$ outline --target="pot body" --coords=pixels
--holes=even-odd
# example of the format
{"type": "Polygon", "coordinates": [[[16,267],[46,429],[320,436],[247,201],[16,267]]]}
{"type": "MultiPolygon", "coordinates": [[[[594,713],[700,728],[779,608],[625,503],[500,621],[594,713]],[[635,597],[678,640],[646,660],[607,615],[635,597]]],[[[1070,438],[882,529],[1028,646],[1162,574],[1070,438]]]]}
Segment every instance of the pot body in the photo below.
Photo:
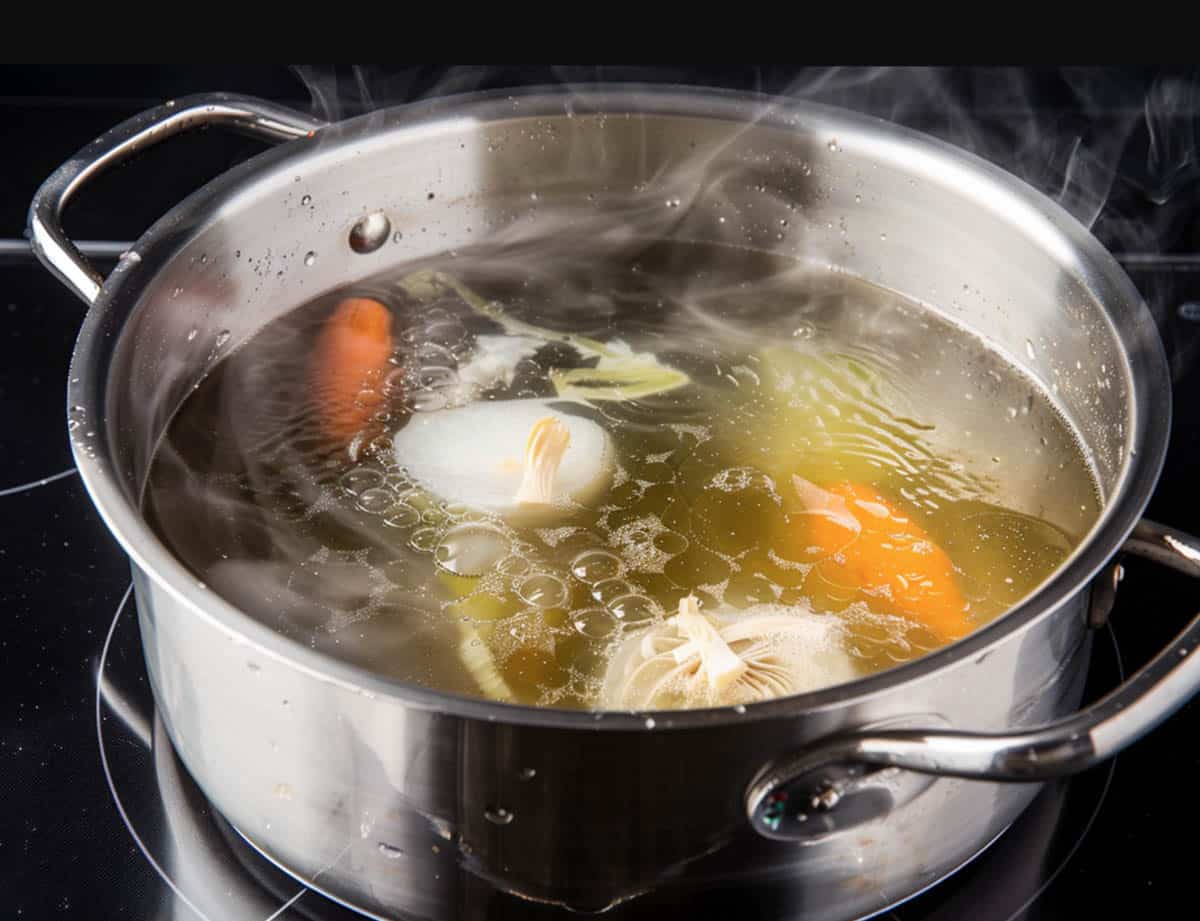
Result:
{"type": "Polygon", "coordinates": [[[996,730],[1045,722],[1077,707],[1091,647],[1080,598],[983,656],[964,660],[908,685],[903,693],[781,718],[685,729],[671,728],[661,713],[654,728],[603,729],[530,726],[440,712],[323,679],[262,655],[237,635],[190,614],[143,573],[136,574],[139,620],[156,699],[176,752],[216,807],[249,841],[287,869],[341,899],[383,915],[399,910],[430,919],[464,916],[464,904],[492,886],[525,898],[594,911],[653,889],[657,898],[678,898],[697,888],[729,885],[788,890],[796,917],[855,918],[872,912],[940,880],[1000,833],[1033,798],[1038,786],[946,779],[924,780],[888,807],[885,815],[798,844],[764,840],[747,823],[742,796],[753,774],[776,752],[799,749],[838,730],[869,725],[970,726],[996,730]]]}
{"type": "MultiPolygon", "coordinates": [[[[107,281],[84,325],[72,368],[77,460],[96,505],[133,560],[141,632],[156,699],[172,744],[208,798],[250,842],[287,869],[348,902],[380,914],[453,917],[475,907],[470,894],[502,890],[519,898],[589,910],[619,906],[641,894],[737,883],[783,885],[795,914],[847,919],[875,911],[933,883],[984,847],[1031,802],[1036,786],[897,775],[882,777],[856,812],[796,843],[765,840],[745,820],[746,787],[765,761],[838,732],[879,725],[1000,731],[1048,722],[1077,707],[1091,645],[1084,613],[1090,577],[1113,555],[1147,500],[1165,448],[1166,421],[1148,410],[1166,375],[1153,323],[1116,263],[1066,214],[1001,172],[936,142],[848,113],[716,93],[629,90],[451,101],[369,115],[269,152],[210,184],[158,223],[107,281]],[[912,664],[836,689],[735,711],[682,714],[566,714],[469,701],[385,682],[283,638],[207,590],[170,555],[137,515],[140,491],[158,439],[183,399],[220,357],[297,303],[403,261],[432,257],[487,237],[512,242],[546,233],[546,218],[581,240],[620,230],[774,251],[832,266],[931,305],[1024,370],[1078,431],[1107,505],[1104,516],[1071,560],[1036,594],[980,633],[912,664]],[[365,255],[347,244],[351,227],[378,210],[398,235],[365,255]]],[[[1053,509],[1058,498],[1034,469],[1016,492],[1026,510],[1053,509]]]]}

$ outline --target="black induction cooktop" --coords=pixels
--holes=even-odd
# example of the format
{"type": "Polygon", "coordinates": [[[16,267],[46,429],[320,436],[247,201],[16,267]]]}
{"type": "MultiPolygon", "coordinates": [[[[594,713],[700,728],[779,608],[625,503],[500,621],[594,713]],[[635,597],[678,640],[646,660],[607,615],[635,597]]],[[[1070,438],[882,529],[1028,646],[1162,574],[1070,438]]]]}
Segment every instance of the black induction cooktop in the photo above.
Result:
{"type": "MultiPolygon", "coordinates": [[[[7,124],[22,126],[6,146],[0,204],[0,682],[0,918],[313,919],[359,917],[283,874],[246,846],[208,805],[162,739],[140,655],[128,565],[96,514],[72,468],[64,398],[69,358],[83,308],[35,262],[24,239],[25,211],[38,183],[65,158],[97,134],[144,107],[190,92],[225,90],[256,94],[329,117],[436,93],[534,83],[630,79],[794,92],[896,118],[980,150],[1066,203],[1119,258],[1153,310],[1170,359],[1176,396],[1171,451],[1149,515],[1182,530],[1200,531],[1200,491],[1195,487],[1200,445],[1200,190],[1200,69],[1136,69],[893,71],[770,67],[572,68],[302,67],[243,66],[0,69],[0,106],[7,124]]],[[[1134,748],[1078,777],[1050,785],[1012,828],[976,861],[928,892],[882,915],[894,919],[1031,919],[1196,917],[1194,829],[1200,825],[1200,801],[1192,792],[1200,766],[1200,704],[1193,702],[1134,748]]],[[[100,180],[69,216],[67,228],[103,265],[174,201],[258,148],[250,141],[213,132],[175,142],[100,180]]],[[[1149,658],[1198,609],[1200,584],[1132,559],[1108,628],[1099,636],[1087,694],[1096,698],[1149,658]]],[[[651,917],[789,917],[785,896],[773,892],[716,891],[687,906],[645,903],[651,917]]],[[[482,904],[482,916],[525,917],[528,910],[496,899],[482,904]]]]}

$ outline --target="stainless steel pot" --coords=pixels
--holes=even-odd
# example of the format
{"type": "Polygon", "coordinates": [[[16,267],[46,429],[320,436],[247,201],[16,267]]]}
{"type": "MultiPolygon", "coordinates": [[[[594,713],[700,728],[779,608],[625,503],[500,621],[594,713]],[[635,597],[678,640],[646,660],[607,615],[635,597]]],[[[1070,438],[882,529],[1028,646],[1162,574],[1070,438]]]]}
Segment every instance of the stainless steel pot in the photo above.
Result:
{"type": "Polygon", "coordinates": [[[884,122],[822,107],[712,91],[633,88],[474,96],[396,108],[330,126],[260,101],[226,95],[179,100],[135,117],[84,148],[45,183],[30,208],[30,232],[41,260],[90,306],[74,354],[68,400],[76,462],[97,508],[132,560],[143,642],[156,699],[173,745],[211,801],[254,846],[297,876],[368,911],[442,917],[468,910],[465,893],[498,888],[522,898],[596,911],[649,891],[761,880],[789,886],[797,915],[854,918],[901,899],[950,873],[1003,831],[1032,799],[1040,780],[1085,768],[1129,744],[1177,709],[1200,685],[1200,617],[1150,664],[1104,700],[1076,713],[1090,651],[1089,587],[1101,576],[1092,615],[1104,615],[1120,550],[1200,573],[1200,545],[1185,536],[1139,519],[1161,468],[1169,426],[1169,377],[1150,315],[1114,259],[1064,211],[1008,175],[965,153],[884,122]],[[565,213],[589,214],[588,196],[617,200],[625,189],[678,194],[681,174],[689,208],[671,232],[692,240],[729,241],[719,213],[739,213],[739,244],[797,254],[797,238],[776,239],[778,218],[802,221],[801,254],[920,300],[976,332],[1047,390],[1086,446],[1104,495],[1104,515],[1075,554],[1036,594],[978,633],[923,659],[842,687],[734,710],[639,714],[540,710],[458,698],[382,680],[279,636],[200,585],[143,523],[137,500],[155,445],[176,408],[219,357],[300,301],[398,263],[467,245],[490,233],[520,233],[531,193],[565,213]],[[92,176],[171,134],[213,124],[284,143],[210,183],[158,221],[103,280],[61,231],[60,212],[92,176]],[[350,229],[377,211],[402,235],[365,254],[349,244],[350,229]]]}

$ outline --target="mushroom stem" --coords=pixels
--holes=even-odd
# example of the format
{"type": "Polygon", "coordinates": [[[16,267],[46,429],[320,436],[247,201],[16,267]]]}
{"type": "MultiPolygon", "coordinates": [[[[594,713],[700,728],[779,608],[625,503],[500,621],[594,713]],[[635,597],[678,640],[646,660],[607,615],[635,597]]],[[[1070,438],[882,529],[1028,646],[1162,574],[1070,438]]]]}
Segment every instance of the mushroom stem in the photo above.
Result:
{"type": "Polygon", "coordinates": [[[685,645],[694,646],[699,655],[710,689],[718,693],[722,692],[741,678],[748,668],[747,663],[733,651],[718,631],[707,618],[700,613],[698,600],[693,594],[681,599],[676,623],[680,631],[690,642],[685,645]]]}
{"type": "Polygon", "coordinates": [[[551,415],[538,420],[533,426],[527,441],[523,479],[514,497],[514,502],[521,504],[551,504],[554,499],[554,480],[570,441],[570,429],[563,423],[551,415]]]}

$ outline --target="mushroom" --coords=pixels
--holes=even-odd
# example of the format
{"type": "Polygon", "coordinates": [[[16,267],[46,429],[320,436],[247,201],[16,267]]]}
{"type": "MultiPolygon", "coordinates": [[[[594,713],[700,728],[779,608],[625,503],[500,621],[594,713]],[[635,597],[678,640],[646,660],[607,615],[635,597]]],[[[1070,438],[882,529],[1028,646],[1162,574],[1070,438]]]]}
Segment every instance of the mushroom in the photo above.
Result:
{"type": "Polygon", "coordinates": [[[746,704],[816,689],[852,680],[858,672],[844,646],[842,630],[836,619],[814,614],[806,608],[773,604],[756,605],[743,611],[724,611],[710,615],[701,612],[695,596],[682,598],[678,615],[626,638],[617,648],[608,666],[601,694],[601,706],[611,709],[676,709],[746,704]]]}

